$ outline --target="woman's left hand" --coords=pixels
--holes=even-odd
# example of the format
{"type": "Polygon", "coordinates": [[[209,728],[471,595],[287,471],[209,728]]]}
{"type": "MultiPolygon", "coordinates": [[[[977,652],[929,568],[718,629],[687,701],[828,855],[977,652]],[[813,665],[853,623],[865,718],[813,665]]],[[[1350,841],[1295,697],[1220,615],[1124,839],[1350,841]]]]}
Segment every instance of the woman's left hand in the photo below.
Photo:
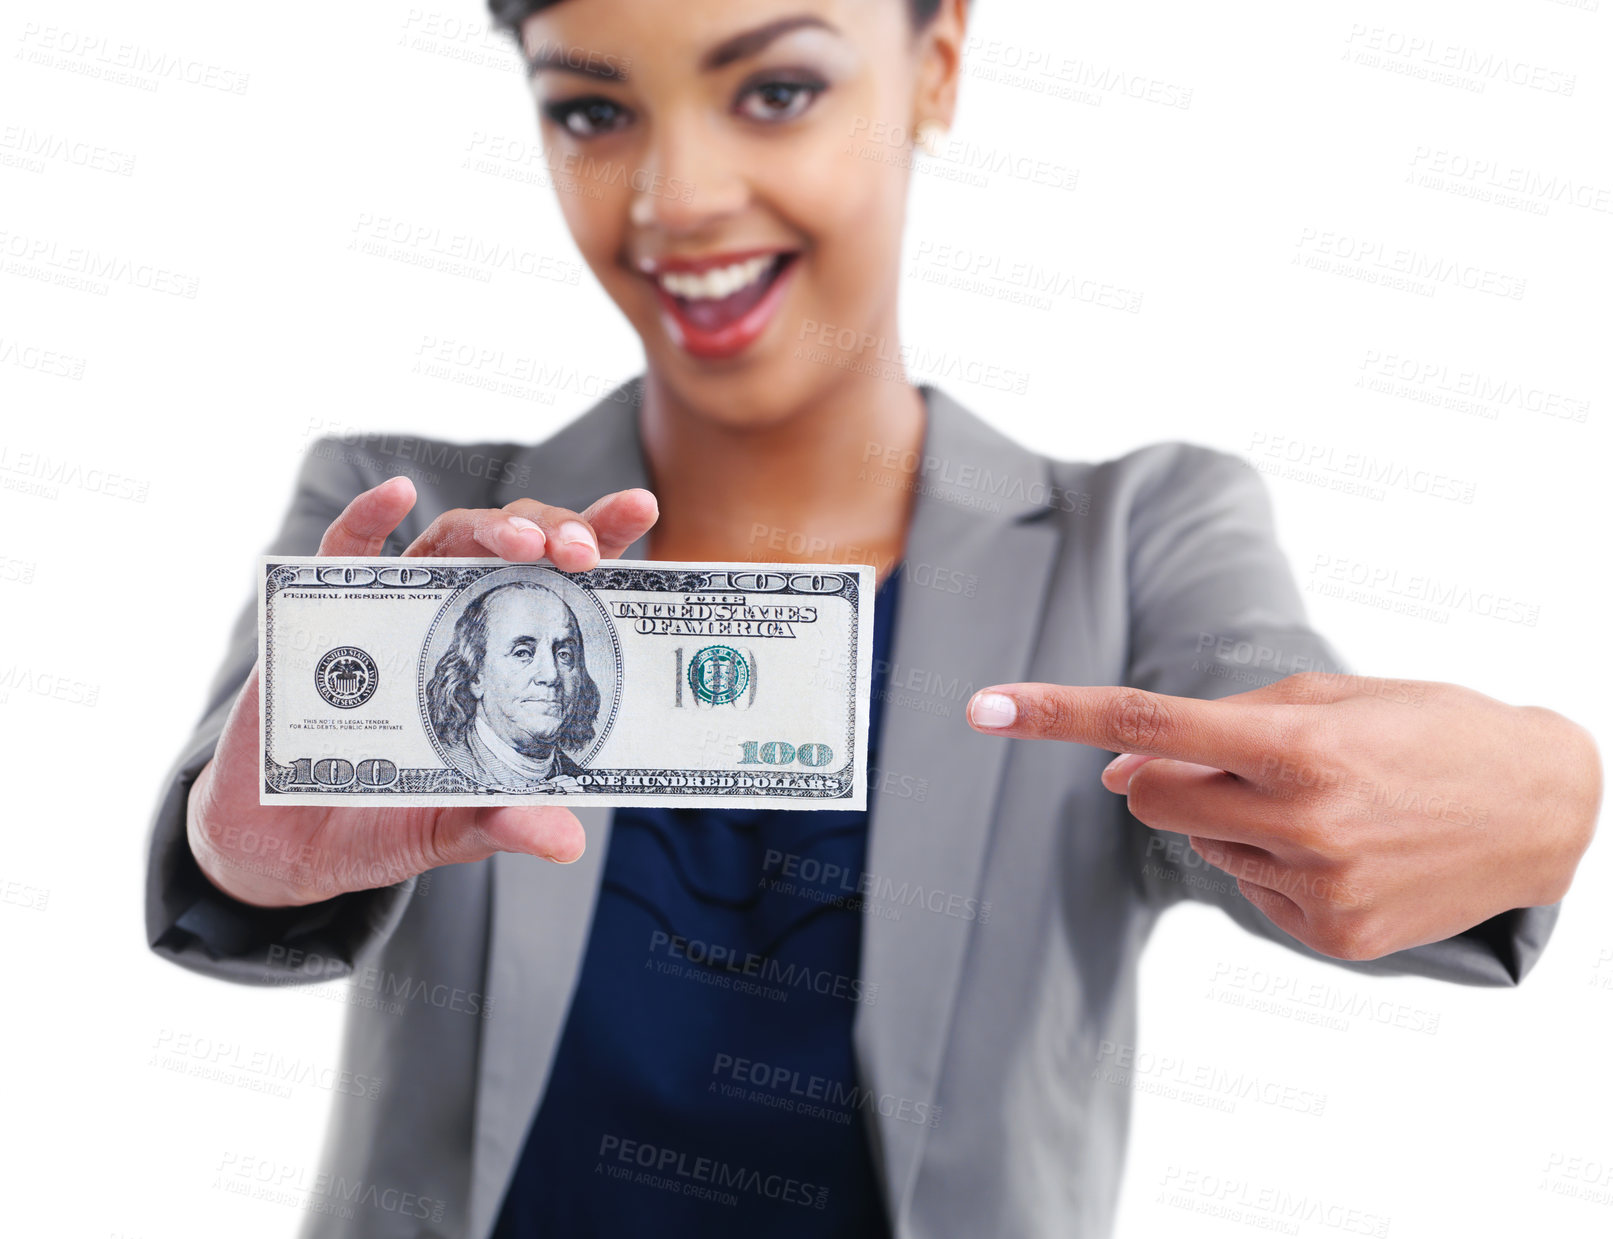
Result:
{"type": "Polygon", "coordinates": [[[1161,695],[1130,688],[1011,684],[982,690],[970,700],[969,722],[985,734],[1070,741],[1122,754],[1102,774],[1105,787],[1128,796],[1130,813],[1151,827],[1184,834],[1205,861],[1234,876],[1243,895],[1284,931],[1329,957],[1360,961],[1453,936],[1507,909],[1555,903],[1563,897],[1593,834],[1603,787],[1596,744],[1583,728],[1546,708],[1513,706],[1453,684],[1308,673],[1215,701],[1161,695]]]}

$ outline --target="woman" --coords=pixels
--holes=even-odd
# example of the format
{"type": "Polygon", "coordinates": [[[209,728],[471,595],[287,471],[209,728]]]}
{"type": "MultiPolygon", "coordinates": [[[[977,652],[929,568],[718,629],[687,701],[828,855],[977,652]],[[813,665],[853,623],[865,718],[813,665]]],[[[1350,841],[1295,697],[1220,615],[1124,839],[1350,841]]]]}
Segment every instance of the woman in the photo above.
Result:
{"type": "Polygon", "coordinates": [[[1047,461],[994,433],[940,391],[881,371],[895,349],[900,242],[912,138],[950,123],[959,79],[966,0],[800,0],[787,6],[630,0],[508,1],[494,9],[522,37],[567,224],[591,269],[643,339],[646,371],[545,444],[488,447],[512,465],[491,478],[450,470],[421,493],[383,466],[310,453],[276,553],[493,555],[584,571],[600,559],[870,561],[880,575],[870,814],[264,808],[257,803],[257,672],[250,610],[157,816],[147,926],[153,948],[189,967],[256,984],[353,977],[346,1065],[380,1095],[338,1097],[319,1192],[360,1201],[357,1219],[307,1234],[1107,1234],[1118,1184],[1130,1092],[1111,1086],[1134,1047],[1136,958],[1158,913],[1184,896],[1216,903],[1253,932],[1361,970],[1514,985],[1537,958],[1595,824],[1601,772],[1591,739],[1569,720],[1448,685],[1347,676],[1305,619],[1256,474],[1233,456],[1161,443],[1101,465],[1047,461]]]}

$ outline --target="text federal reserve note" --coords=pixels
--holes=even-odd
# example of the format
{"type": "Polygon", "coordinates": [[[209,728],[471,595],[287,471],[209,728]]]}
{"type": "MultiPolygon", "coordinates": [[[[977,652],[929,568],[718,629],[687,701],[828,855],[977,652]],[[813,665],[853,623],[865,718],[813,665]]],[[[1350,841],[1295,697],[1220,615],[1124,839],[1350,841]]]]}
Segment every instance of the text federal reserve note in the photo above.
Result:
{"type": "Polygon", "coordinates": [[[444,805],[467,803],[532,803],[864,809],[866,804],[867,719],[874,584],[870,567],[605,561],[583,574],[482,558],[268,558],[261,559],[258,584],[262,803],[444,805]]]}

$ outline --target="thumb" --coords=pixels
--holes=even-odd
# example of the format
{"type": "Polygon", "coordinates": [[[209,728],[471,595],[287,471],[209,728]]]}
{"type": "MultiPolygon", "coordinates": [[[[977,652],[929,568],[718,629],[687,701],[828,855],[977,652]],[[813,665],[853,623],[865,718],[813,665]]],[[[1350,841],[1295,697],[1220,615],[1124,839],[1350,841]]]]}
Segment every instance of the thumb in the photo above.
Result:
{"type": "Polygon", "coordinates": [[[585,832],[575,815],[565,808],[534,806],[484,806],[447,809],[441,814],[433,833],[432,866],[478,861],[497,852],[523,853],[566,864],[579,860],[585,849],[585,832]]]}

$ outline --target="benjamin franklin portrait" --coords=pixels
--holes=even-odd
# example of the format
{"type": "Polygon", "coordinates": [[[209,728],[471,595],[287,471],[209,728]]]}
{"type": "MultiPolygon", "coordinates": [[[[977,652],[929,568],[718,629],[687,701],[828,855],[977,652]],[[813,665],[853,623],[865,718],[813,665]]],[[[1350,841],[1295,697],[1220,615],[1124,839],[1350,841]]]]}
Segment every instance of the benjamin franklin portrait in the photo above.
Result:
{"type": "Polygon", "coordinates": [[[584,748],[594,736],[601,695],[588,671],[582,633],[575,613],[557,593],[542,584],[518,581],[491,588],[470,603],[456,621],[450,646],[438,661],[427,687],[428,714],[450,764],[480,784],[505,790],[524,790],[559,776],[577,776],[584,768],[568,753],[584,748]]]}

